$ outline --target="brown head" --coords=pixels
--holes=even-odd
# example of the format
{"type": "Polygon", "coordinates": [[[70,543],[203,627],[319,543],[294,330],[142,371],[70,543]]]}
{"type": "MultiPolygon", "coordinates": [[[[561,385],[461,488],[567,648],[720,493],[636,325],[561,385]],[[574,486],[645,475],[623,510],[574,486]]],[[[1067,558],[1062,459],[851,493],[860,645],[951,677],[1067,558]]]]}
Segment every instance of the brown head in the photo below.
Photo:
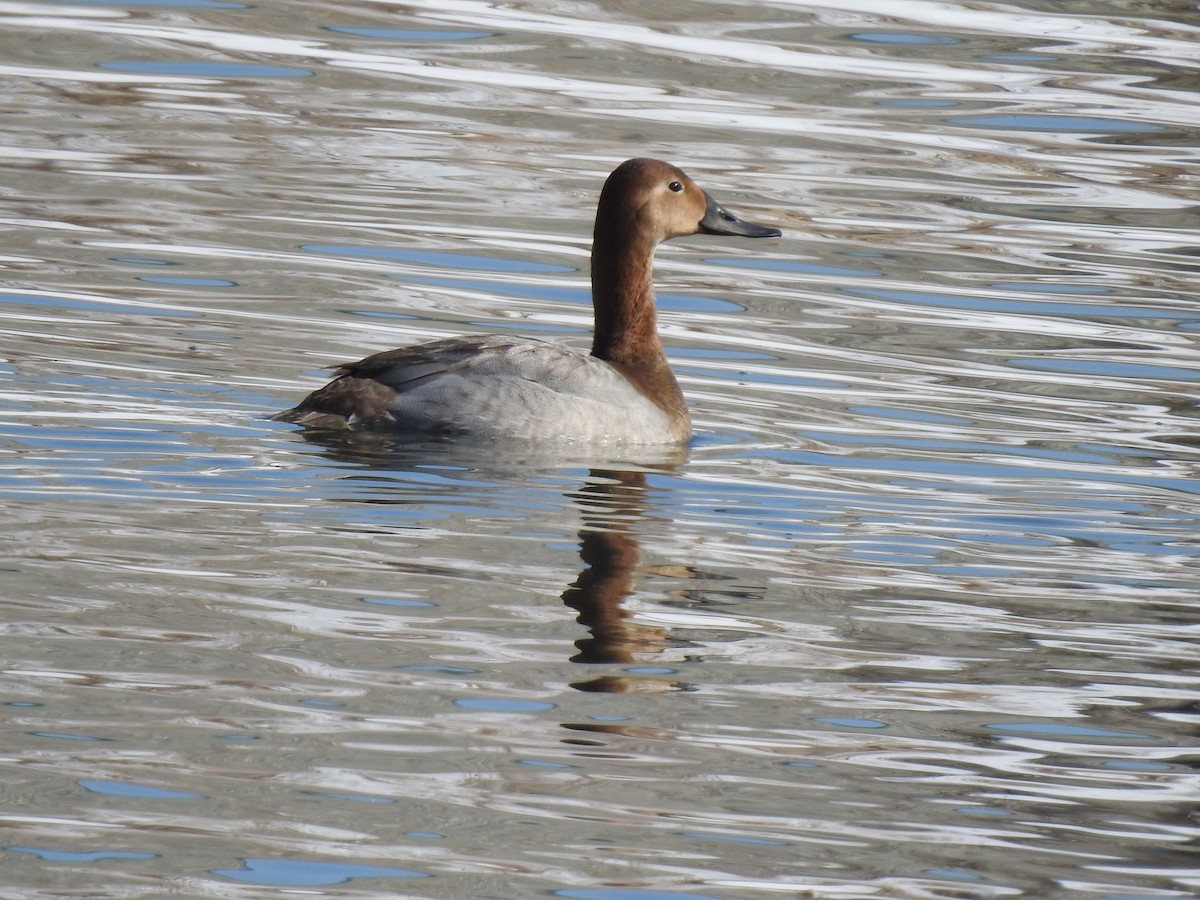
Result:
{"type": "Polygon", "coordinates": [[[624,162],[611,173],[604,186],[598,205],[595,236],[597,241],[617,235],[637,234],[655,244],[671,238],[699,233],[753,237],[780,237],[781,231],[741,220],[716,202],[680,169],[666,162],[645,158],[635,158],[624,162]]]}

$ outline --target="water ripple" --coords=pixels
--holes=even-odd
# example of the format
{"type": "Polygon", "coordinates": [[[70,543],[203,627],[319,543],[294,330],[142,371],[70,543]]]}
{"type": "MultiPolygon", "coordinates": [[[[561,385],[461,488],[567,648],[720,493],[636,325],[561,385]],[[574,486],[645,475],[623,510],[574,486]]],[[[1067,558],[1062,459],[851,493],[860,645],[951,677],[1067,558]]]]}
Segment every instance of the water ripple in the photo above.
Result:
{"type": "Polygon", "coordinates": [[[214,896],[306,886],[360,895],[621,897],[1187,897],[1194,888],[1195,626],[1197,411],[1193,146],[1196,25],[1180,13],[979,3],[720,3],[647,9],[501,6],[473,0],[283,8],[197,0],[0,5],[0,76],[14,112],[0,147],[7,243],[0,255],[0,493],[6,509],[4,660],[6,884],[13,897],[74,890],[214,896]],[[698,426],[688,454],[637,460],[374,439],[314,440],[266,417],[327,377],[323,366],[385,347],[470,331],[516,331],[586,345],[589,213],[604,173],[633,154],[673,158],[730,206],[785,230],[773,243],[680,239],[659,249],[660,325],[698,426]]]}

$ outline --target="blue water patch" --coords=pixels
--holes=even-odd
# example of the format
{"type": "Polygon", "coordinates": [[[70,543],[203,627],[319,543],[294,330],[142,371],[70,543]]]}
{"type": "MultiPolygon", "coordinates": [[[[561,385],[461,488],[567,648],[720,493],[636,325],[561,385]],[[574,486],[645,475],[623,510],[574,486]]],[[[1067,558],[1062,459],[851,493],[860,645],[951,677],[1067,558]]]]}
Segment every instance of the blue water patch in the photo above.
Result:
{"type": "Polygon", "coordinates": [[[502,258],[453,253],[344,245],[307,244],[300,247],[303,251],[332,255],[413,263],[446,269],[541,274],[578,272],[575,267],[502,258]]]}
{"type": "Polygon", "coordinates": [[[302,792],[302,793],[308,796],[330,799],[344,800],[361,803],[382,804],[392,804],[396,802],[393,798],[383,796],[354,794],[311,790],[302,792]]]}
{"type": "MultiPolygon", "coordinates": [[[[655,298],[654,305],[663,310],[674,312],[745,312],[745,307],[741,304],[735,304],[730,300],[722,300],[713,296],[698,296],[690,294],[660,294],[655,298]]],[[[588,300],[592,299],[592,293],[588,292],[588,300]]]]}
{"type": "Polygon", "coordinates": [[[445,665],[413,664],[411,665],[403,665],[397,667],[398,670],[407,671],[414,671],[433,672],[441,674],[456,675],[468,675],[479,674],[481,670],[474,668],[459,666],[445,665]]]}
{"type": "Polygon", "coordinates": [[[1108,133],[1144,133],[1164,131],[1162,126],[1141,122],[1099,117],[1031,114],[1002,114],[958,117],[948,120],[952,124],[963,126],[1002,130],[1033,131],[1048,133],[1070,133],[1085,134],[1108,133]]]}
{"type": "Polygon", "coordinates": [[[473,710],[491,712],[540,712],[554,709],[556,704],[544,702],[495,698],[461,698],[454,701],[454,705],[473,710]]]}
{"type": "Polygon", "coordinates": [[[94,312],[117,313],[127,315],[146,315],[182,318],[196,318],[200,316],[198,312],[177,310],[163,307],[154,307],[120,304],[96,300],[60,297],[51,295],[14,293],[0,293],[0,304],[15,304],[26,305],[41,309],[58,309],[94,312]]]}
{"type": "Polygon", "coordinates": [[[976,873],[958,869],[952,869],[932,868],[924,870],[924,873],[933,877],[950,879],[962,881],[982,881],[986,879],[976,873]]]}
{"type": "Polygon", "coordinates": [[[1029,63],[1058,62],[1062,57],[1045,53],[1031,52],[1021,52],[1005,52],[982,55],[980,59],[986,61],[1029,63]]]}
{"type": "Polygon", "coordinates": [[[210,871],[214,874],[246,883],[280,886],[328,886],[342,883],[358,878],[420,878],[429,877],[426,872],[385,866],[363,865],[339,862],[323,862],[254,858],[242,859],[244,869],[214,869],[210,871]]]}
{"type": "Polygon", "coordinates": [[[205,795],[192,792],[171,790],[145,785],[105,780],[83,779],[76,782],[80,786],[93,793],[141,799],[205,799],[205,795]]]}
{"type": "Polygon", "coordinates": [[[362,598],[362,602],[371,604],[395,607],[424,608],[435,608],[437,604],[433,602],[406,598],[397,598],[368,597],[362,598]]]}
{"type": "Polygon", "coordinates": [[[928,34],[901,32],[859,32],[848,35],[851,39],[875,43],[906,45],[950,45],[962,43],[961,39],[949,36],[928,34]]]}
{"type": "Polygon", "coordinates": [[[1072,358],[1022,358],[1017,357],[1006,360],[1011,365],[1037,370],[1074,374],[1143,379],[1153,379],[1177,381],[1200,381],[1200,370],[1166,366],[1072,358]]]}
{"type": "Polygon", "coordinates": [[[564,769],[572,769],[577,767],[564,763],[555,761],[527,759],[520,759],[516,761],[518,765],[539,768],[564,769]]]}
{"type": "Polygon", "coordinates": [[[840,727],[866,729],[879,729],[887,727],[886,723],[880,722],[876,720],[848,717],[834,717],[819,716],[811,718],[815,721],[824,724],[840,727]]]}
{"type": "Polygon", "coordinates": [[[1108,738],[1125,740],[1155,741],[1151,736],[1143,733],[1122,731],[1093,727],[1051,722],[1042,723],[1036,722],[1010,722],[984,725],[987,729],[999,732],[1053,738],[1079,738],[1083,739],[1100,738],[1108,738]]]}
{"type": "Polygon", "coordinates": [[[46,861],[63,862],[80,862],[85,863],[111,859],[122,859],[141,860],[157,858],[157,854],[147,852],[106,850],[94,851],[68,851],[12,845],[3,848],[7,851],[34,855],[46,861]]]}
{"type": "Polygon", "coordinates": [[[446,836],[440,832],[422,831],[409,831],[404,833],[406,837],[427,840],[444,840],[446,836]]]}
{"type": "Polygon", "coordinates": [[[340,708],[344,705],[341,702],[322,698],[305,698],[298,701],[299,705],[311,706],[325,708],[340,708]]]}
{"type": "Polygon", "coordinates": [[[295,67],[216,61],[117,60],[98,63],[97,68],[133,74],[172,76],[224,78],[296,78],[311,77],[315,74],[312,70],[295,67]]]}
{"type": "Polygon", "coordinates": [[[954,810],[960,814],[967,815],[985,817],[1007,817],[1012,816],[1010,812],[1003,809],[991,807],[964,807],[954,810]]]}
{"type": "Polygon", "coordinates": [[[653,675],[653,676],[678,674],[678,670],[672,667],[642,665],[644,666],[629,666],[624,670],[630,673],[641,675],[653,675]]]}
{"type": "Polygon", "coordinates": [[[329,31],[385,40],[404,41],[437,42],[474,40],[495,36],[495,32],[481,31],[468,31],[415,29],[339,26],[326,26],[329,31]]]}

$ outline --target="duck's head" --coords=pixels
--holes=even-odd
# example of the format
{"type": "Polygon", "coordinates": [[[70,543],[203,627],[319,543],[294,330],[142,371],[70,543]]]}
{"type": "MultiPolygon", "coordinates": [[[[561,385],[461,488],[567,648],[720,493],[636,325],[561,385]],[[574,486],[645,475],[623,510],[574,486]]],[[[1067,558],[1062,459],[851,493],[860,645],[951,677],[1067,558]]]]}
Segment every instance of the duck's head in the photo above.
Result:
{"type": "Polygon", "coordinates": [[[624,162],[611,173],[602,190],[597,215],[597,239],[603,229],[635,229],[647,231],[654,242],[699,233],[751,237],[779,237],[781,230],[745,221],[729,211],[710,196],[680,169],[666,162],[645,158],[635,158],[624,162]]]}

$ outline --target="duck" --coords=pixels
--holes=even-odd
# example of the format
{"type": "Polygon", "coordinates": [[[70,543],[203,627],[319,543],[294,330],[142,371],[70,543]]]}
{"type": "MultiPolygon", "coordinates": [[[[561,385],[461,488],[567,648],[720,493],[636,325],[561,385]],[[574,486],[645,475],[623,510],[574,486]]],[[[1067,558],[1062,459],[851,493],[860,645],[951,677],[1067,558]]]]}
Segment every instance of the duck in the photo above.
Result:
{"type": "Polygon", "coordinates": [[[653,259],[657,245],[669,239],[697,234],[762,238],[781,236],[779,229],[746,221],[719,204],[678,167],[658,159],[636,158],[621,163],[606,179],[598,200],[591,259],[594,332],[590,351],[541,339],[492,334],[457,336],[381,352],[334,367],[334,378],[293,407],[271,417],[311,429],[386,428],[422,437],[451,436],[482,440],[599,445],[681,445],[692,439],[692,425],[687,403],[668,362],[658,330],[652,282],[653,259]]]}

